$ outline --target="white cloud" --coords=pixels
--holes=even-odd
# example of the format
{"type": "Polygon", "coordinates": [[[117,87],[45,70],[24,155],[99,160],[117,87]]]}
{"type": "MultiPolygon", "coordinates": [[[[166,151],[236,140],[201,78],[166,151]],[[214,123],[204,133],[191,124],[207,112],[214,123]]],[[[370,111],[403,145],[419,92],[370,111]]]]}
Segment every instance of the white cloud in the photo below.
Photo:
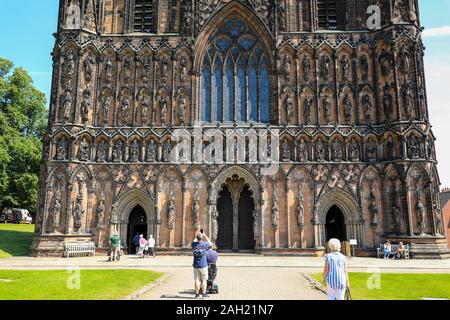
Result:
{"type": "Polygon", "coordinates": [[[435,37],[450,36],[450,26],[444,26],[440,27],[427,29],[424,30],[422,34],[424,38],[435,37]]]}

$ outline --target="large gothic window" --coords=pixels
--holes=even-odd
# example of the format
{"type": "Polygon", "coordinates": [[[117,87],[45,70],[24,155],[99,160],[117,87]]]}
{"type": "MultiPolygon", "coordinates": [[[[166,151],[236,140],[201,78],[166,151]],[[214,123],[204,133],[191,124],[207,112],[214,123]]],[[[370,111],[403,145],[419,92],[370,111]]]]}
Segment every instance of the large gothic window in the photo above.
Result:
{"type": "Polygon", "coordinates": [[[232,19],[226,21],[211,39],[204,58],[202,67],[201,94],[202,120],[208,122],[269,122],[269,63],[266,55],[255,32],[249,28],[245,22],[239,19],[232,19]]]}
{"type": "Polygon", "coordinates": [[[136,32],[155,33],[154,19],[155,15],[154,11],[153,0],[135,0],[134,21],[134,31],[136,32]]]}

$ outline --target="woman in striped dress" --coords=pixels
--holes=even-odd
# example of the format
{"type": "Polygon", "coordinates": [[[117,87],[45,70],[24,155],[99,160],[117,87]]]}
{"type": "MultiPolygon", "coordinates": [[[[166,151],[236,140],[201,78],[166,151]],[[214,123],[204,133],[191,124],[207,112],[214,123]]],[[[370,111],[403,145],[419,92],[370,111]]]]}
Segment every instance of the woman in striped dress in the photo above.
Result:
{"type": "Polygon", "coordinates": [[[349,288],[349,281],[348,274],[346,266],[346,257],[340,253],[341,247],[341,242],[337,239],[329,239],[328,245],[330,253],[325,256],[325,267],[323,275],[324,282],[327,284],[327,290],[328,300],[345,300],[345,296],[347,288],[349,288]]]}

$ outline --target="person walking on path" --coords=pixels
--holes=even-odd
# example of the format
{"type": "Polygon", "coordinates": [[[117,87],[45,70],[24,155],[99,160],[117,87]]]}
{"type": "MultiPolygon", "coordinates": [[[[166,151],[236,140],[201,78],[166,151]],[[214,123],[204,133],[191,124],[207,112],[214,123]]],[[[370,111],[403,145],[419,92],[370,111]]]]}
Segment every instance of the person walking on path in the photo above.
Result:
{"type": "Polygon", "coordinates": [[[156,257],[155,248],[156,242],[154,238],[153,239],[153,235],[150,235],[149,239],[148,240],[148,247],[149,249],[148,254],[150,257],[150,253],[153,257],[156,257]]]}
{"type": "Polygon", "coordinates": [[[147,244],[147,242],[143,235],[141,234],[139,237],[139,248],[138,255],[140,258],[144,258],[144,251],[147,244]]]}
{"type": "Polygon", "coordinates": [[[341,244],[339,240],[334,238],[329,240],[328,245],[330,252],[325,257],[325,266],[323,274],[323,279],[327,286],[327,292],[328,300],[345,300],[346,293],[350,288],[349,278],[347,269],[346,264],[346,257],[340,252],[341,248],[341,244]]]}
{"type": "Polygon", "coordinates": [[[192,243],[193,257],[194,279],[195,294],[195,298],[198,298],[201,290],[203,298],[207,298],[208,267],[207,256],[206,254],[211,244],[210,240],[206,235],[199,231],[196,236],[192,243]]]}
{"type": "Polygon", "coordinates": [[[111,236],[110,241],[110,259],[112,262],[117,261],[118,261],[117,257],[119,253],[120,249],[120,241],[119,234],[116,232],[111,236]]]}

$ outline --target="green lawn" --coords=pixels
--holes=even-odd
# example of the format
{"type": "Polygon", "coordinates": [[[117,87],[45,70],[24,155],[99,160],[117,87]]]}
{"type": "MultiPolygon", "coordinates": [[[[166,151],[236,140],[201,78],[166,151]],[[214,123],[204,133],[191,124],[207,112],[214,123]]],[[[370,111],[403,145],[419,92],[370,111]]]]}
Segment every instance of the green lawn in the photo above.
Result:
{"type": "Polygon", "coordinates": [[[49,271],[30,271],[10,270],[4,271],[0,270],[0,300],[109,300],[120,299],[144,287],[159,278],[163,274],[150,271],[140,270],[80,270],[78,278],[76,272],[69,272],[65,270],[49,271]],[[81,284],[77,290],[77,283],[81,284]]]}
{"type": "MultiPolygon", "coordinates": [[[[367,284],[370,276],[369,285],[374,284],[373,275],[368,273],[350,273],[350,281],[352,298],[355,300],[419,300],[425,298],[443,298],[450,299],[450,274],[404,274],[380,273],[379,289],[369,289],[367,284]]],[[[322,273],[312,275],[318,282],[322,283],[322,273]]]]}
{"type": "Polygon", "coordinates": [[[35,227],[34,225],[18,224],[6,224],[0,223],[0,258],[5,258],[13,256],[27,256],[31,245],[35,227]]]}

